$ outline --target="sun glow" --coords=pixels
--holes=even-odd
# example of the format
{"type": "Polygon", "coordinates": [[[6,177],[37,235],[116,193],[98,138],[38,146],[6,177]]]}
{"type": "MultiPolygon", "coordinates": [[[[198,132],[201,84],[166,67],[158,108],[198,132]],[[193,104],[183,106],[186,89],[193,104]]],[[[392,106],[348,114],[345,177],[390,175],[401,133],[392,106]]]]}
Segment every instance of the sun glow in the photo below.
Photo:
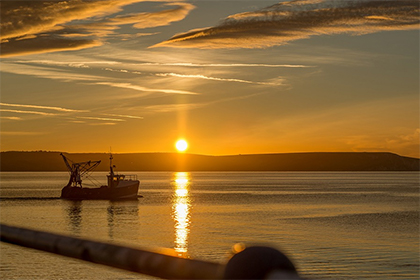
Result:
{"type": "Polygon", "coordinates": [[[185,140],[181,139],[182,140],[178,140],[175,145],[176,149],[180,152],[184,152],[188,147],[188,143],[185,140]]]}

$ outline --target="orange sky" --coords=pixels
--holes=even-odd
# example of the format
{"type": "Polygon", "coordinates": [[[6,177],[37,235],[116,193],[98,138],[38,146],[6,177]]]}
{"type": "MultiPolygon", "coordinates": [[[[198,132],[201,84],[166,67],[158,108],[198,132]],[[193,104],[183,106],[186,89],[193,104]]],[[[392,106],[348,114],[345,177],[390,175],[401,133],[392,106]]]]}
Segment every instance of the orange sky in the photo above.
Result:
{"type": "Polygon", "coordinates": [[[83,2],[69,0],[67,7],[53,1],[24,3],[17,1],[1,1],[1,150],[50,150],[72,152],[108,152],[111,146],[114,152],[173,152],[176,139],[185,138],[189,143],[188,153],[212,155],[260,153],[362,151],[385,151],[419,158],[419,14],[418,1],[389,1],[385,7],[377,1],[302,1],[160,1],[112,0],[83,2]]]}

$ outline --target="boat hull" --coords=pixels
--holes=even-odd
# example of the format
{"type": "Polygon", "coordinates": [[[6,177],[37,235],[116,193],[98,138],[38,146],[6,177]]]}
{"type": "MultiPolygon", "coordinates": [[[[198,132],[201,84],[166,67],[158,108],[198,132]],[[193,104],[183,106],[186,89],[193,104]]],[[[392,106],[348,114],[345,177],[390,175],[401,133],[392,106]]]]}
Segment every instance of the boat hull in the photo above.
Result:
{"type": "Polygon", "coordinates": [[[129,184],[125,186],[121,187],[109,188],[108,186],[104,186],[97,188],[87,188],[75,187],[67,186],[63,188],[61,194],[61,198],[65,199],[74,200],[114,200],[137,199],[138,196],[139,181],[133,181],[133,184],[129,184]]]}

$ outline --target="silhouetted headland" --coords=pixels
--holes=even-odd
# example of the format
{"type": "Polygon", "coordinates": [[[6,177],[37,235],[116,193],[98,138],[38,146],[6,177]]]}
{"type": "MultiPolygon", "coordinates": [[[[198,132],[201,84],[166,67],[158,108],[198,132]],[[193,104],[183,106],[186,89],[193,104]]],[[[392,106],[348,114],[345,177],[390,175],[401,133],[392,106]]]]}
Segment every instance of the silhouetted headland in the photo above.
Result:
{"type": "MultiPolygon", "coordinates": [[[[114,154],[114,159],[118,164],[117,169],[123,171],[420,171],[420,159],[402,156],[393,153],[377,152],[313,152],[311,153],[253,154],[239,155],[214,156],[176,153],[128,153],[114,154]]],[[[0,171],[67,171],[66,167],[62,160],[59,152],[36,151],[32,152],[11,151],[7,152],[1,152],[0,171]]],[[[99,160],[103,161],[95,171],[108,171],[108,163],[109,153],[65,153],[74,161],[99,160]]]]}

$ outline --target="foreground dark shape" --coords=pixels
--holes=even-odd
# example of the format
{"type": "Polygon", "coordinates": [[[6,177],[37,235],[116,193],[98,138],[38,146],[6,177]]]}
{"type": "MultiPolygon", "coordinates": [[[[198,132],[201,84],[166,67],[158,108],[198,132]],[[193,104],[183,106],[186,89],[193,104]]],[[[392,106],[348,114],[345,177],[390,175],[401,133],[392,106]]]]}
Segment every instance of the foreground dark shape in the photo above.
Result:
{"type": "Polygon", "coordinates": [[[211,262],[181,258],[174,256],[121,246],[60,235],[0,224],[1,234],[1,241],[17,245],[40,250],[86,261],[167,279],[300,279],[292,262],[282,253],[272,248],[266,247],[249,247],[235,255],[231,259],[226,265],[211,262]]]}
{"type": "Polygon", "coordinates": [[[84,188],[82,185],[82,176],[91,171],[100,164],[101,161],[92,161],[73,163],[61,153],[61,155],[70,173],[70,179],[67,185],[62,189],[61,198],[75,200],[94,200],[92,199],[101,200],[99,199],[108,200],[137,199],[138,195],[138,189],[140,183],[134,175],[128,176],[114,173],[112,162],[113,157],[110,154],[110,172],[107,178],[108,185],[95,188],[84,188]]]}

